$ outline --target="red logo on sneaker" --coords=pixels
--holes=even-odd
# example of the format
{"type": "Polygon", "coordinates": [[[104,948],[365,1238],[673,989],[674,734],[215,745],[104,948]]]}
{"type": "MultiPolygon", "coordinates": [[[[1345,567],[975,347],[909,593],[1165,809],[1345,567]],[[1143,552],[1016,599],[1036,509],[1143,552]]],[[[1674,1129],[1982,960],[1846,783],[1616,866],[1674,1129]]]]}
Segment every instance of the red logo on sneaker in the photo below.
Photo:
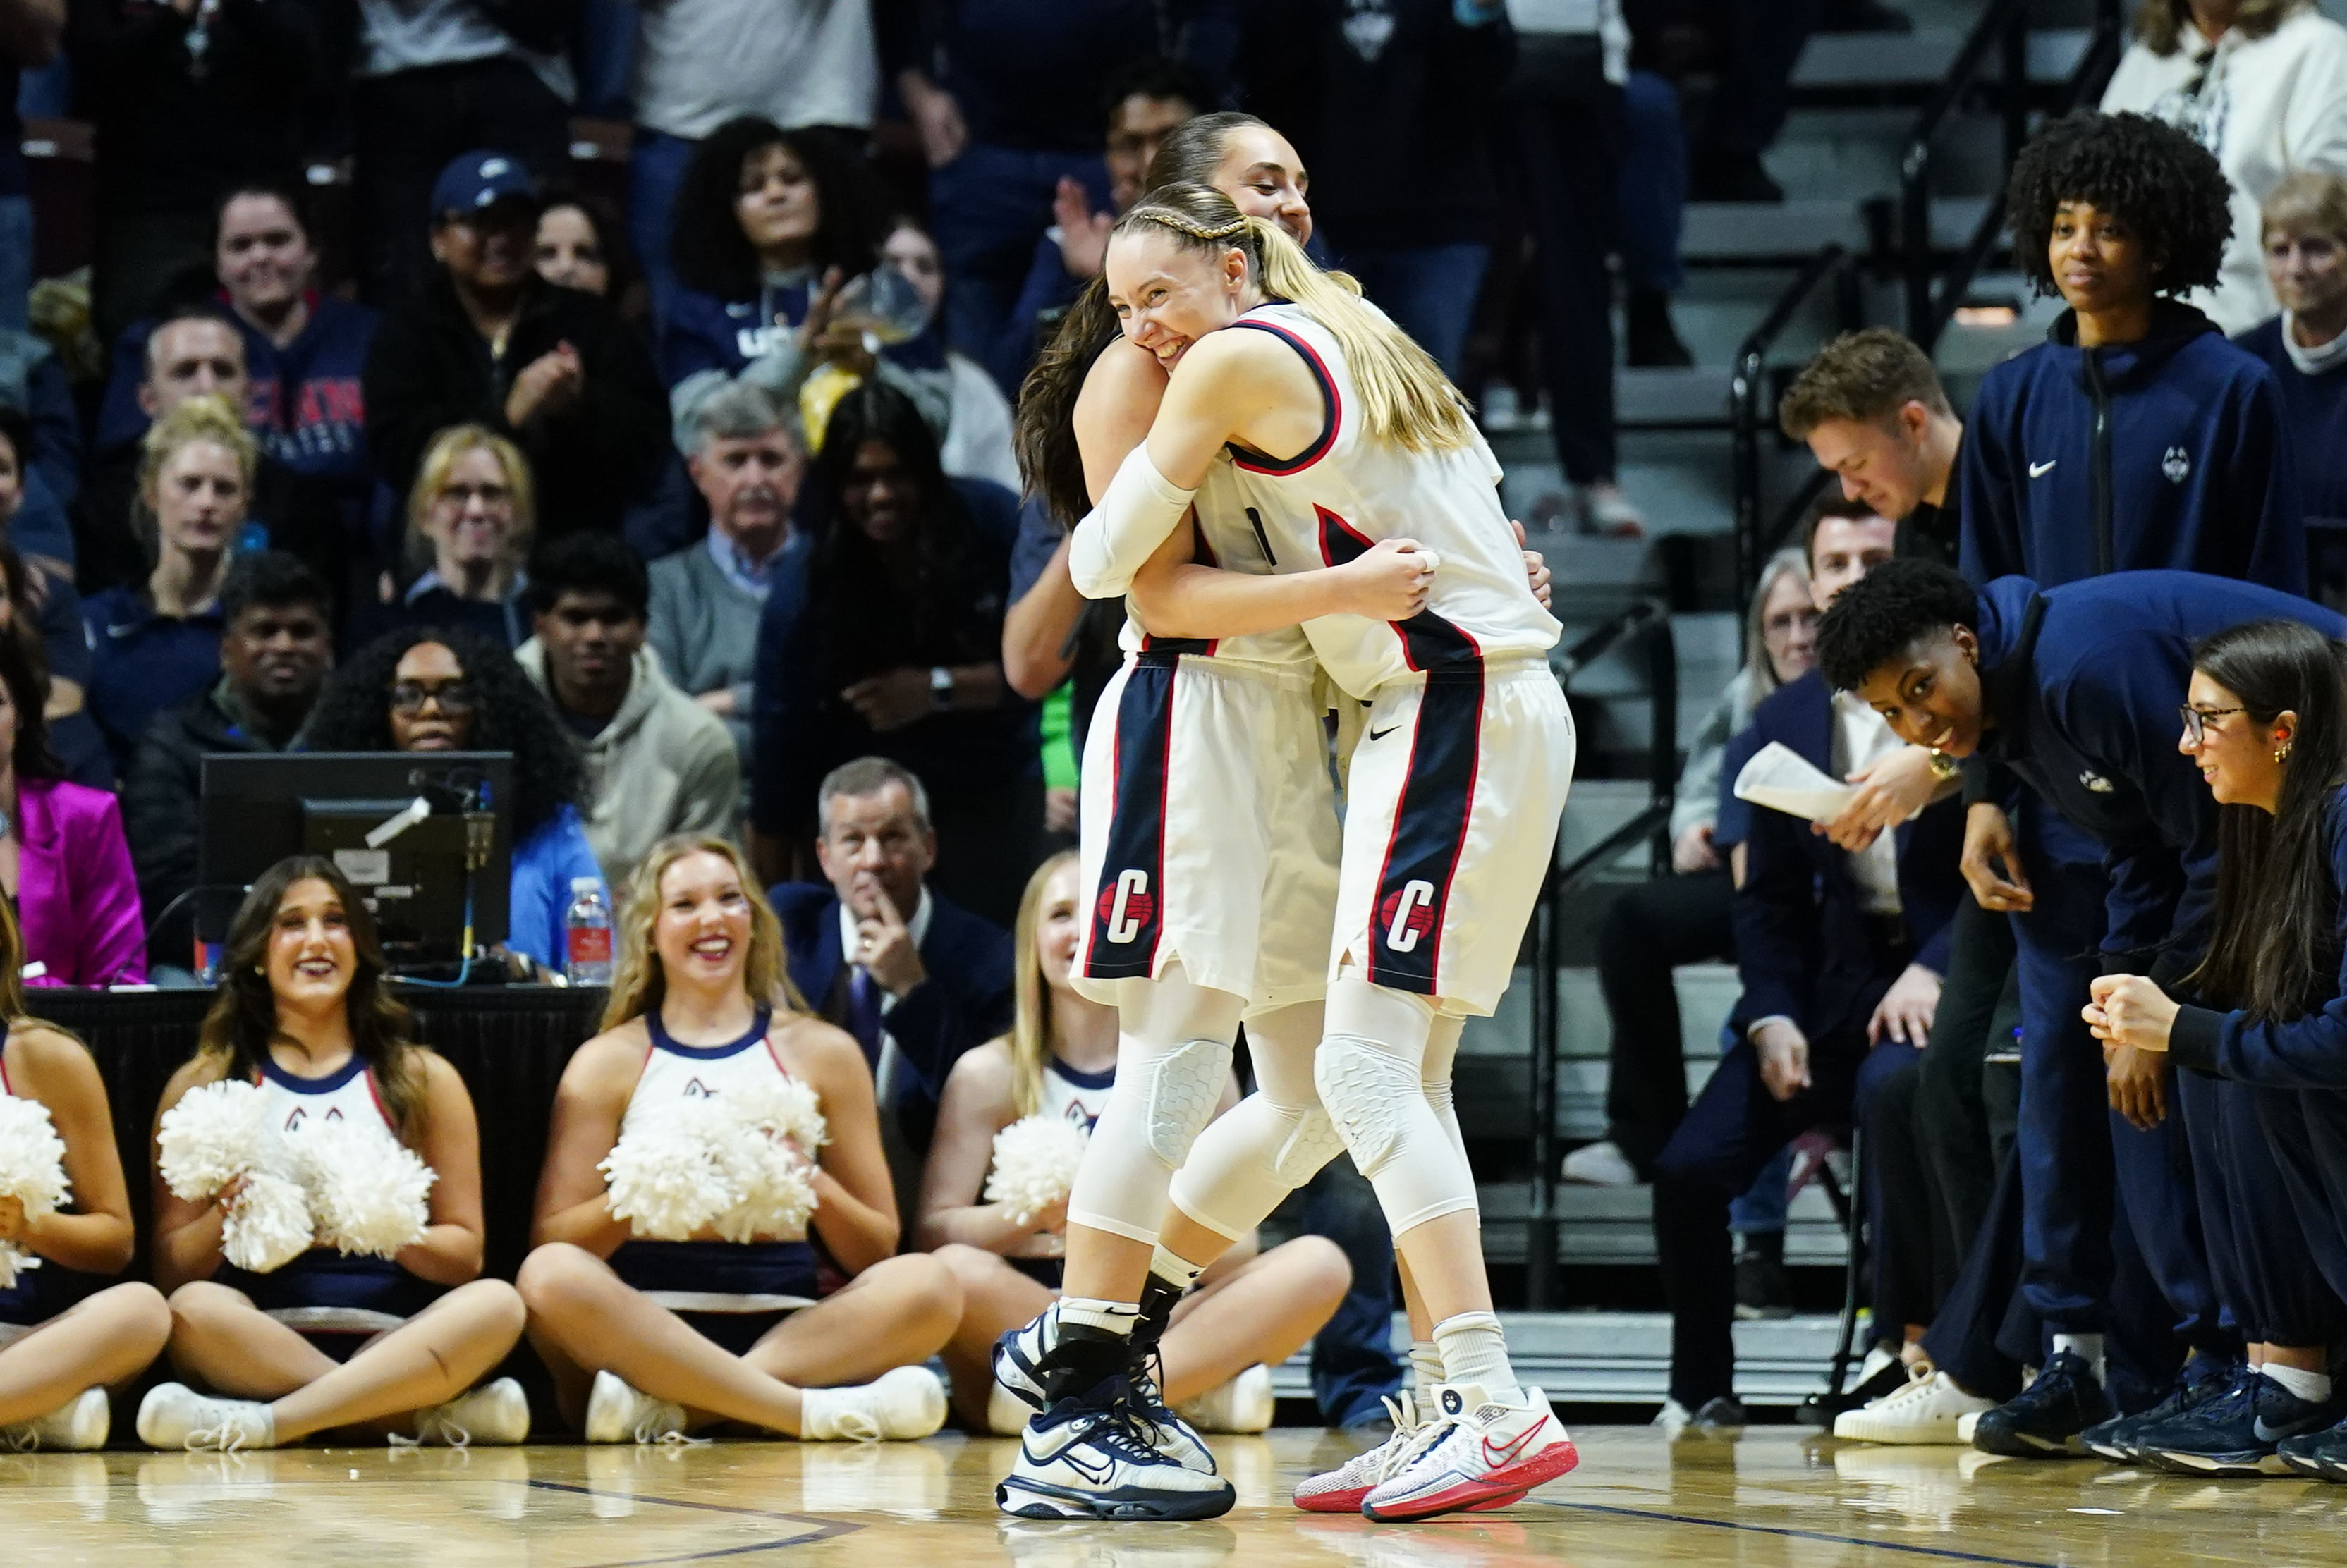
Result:
{"type": "Polygon", "coordinates": [[[1488,1434],[1483,1440],[1483,1459],[1492,1471],[1499,1471],[1516,1462],[1532,1440],[1542,1433],[1548,1422],[1545,1419],[1526,1430],[1502,1448],[1495,1447],[1488,1434]]]}

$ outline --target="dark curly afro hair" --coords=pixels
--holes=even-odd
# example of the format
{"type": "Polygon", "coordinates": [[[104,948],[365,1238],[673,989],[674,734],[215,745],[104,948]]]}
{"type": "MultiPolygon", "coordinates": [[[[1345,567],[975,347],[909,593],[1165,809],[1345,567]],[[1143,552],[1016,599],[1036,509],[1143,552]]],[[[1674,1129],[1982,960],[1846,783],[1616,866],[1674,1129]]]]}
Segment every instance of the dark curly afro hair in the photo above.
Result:
{"type": "Polygon", "coordinates": [[[470,630],[415,626],[385,634],[337,667],[323,687],[303,734],[302,749],[313,752],[387,752],[395,749],[389,723],[389,696],[396,666],[410,648],[433,641],[451,650],[464,675],[480,692],[468,748],[480,751],[510,751],[514,756],[513,840],[518,845],[554,815],[562,804],[581,805],[585,793],[584,765],[574,743],[544,696],[505,648],[470,630]]]}
{"type": "Polygon", "coordinates": [[[2152,257],[2154,292],[2171,294],[2214,285],[2233,224],[2229,206],[2231,189],[2215,157],[2180,129],[2142,115],[2080,111],[2045,123],[2015,159],[2008,189],[2008,212],[2016,265],[2042,295],[2058,294],[2048,263],[2048,239],[2056,210],[2065,201],[2082,201],[2118,215],[2135,228],[2152,257]]]}
{"type": "Polygon", "coordinates": [[[1976,591],[1958,572],[1938,563],[1913,558],[1887,561],[1842,590],[1820,618],[1816,641],[1818,667],[1824,681],[1834,690],[1853,691],[1886,661],[1905,655],[1922,637],[1957,626],[1973,626],[1979,617],[1976,591]]]}

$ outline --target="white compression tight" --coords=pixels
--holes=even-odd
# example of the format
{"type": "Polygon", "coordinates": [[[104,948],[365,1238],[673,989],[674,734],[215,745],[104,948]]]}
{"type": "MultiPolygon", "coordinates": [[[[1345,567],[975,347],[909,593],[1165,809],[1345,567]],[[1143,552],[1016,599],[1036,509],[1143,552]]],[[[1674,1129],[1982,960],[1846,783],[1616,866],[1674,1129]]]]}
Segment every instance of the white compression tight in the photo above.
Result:
{"type": "Polygon", "coordinates": [[[1456,1050],[1461,1020],[1444,1020],[1430,999],[1370,984],[1347,974],[1331,983],[1327,1006],[1327,1030],[1316,1061],[1316,1086],[1348,1150],[1377,1192],[1391,1231],[1398,1237],[1424,1222],[1477,1207],[1474,1184],[1450,1095],[1449,1063],[1456,1050]],[[1440,1099],[1429,1087],[1436,1076],[1429,1069],[1438,1056],[1441,1062],[1440,1099]]]}
{"type": "MultiPolygon", "coordinates": [[[[1258,1089],[1204,1132],[1172,1184],[1171,1200],[1189,1219],[1231,1241],[1245,1235],[1263,1222],[1289,1192],[1309,1181],[1327,1162],[1343,1151],[1343,1140],[1320,1102],[1313,1068],[1324,1035],[1324,1005],[1313,1001],[1246,1020],[1248,1045],[1258,1089]]],[[[1464,1145],[1453,1107],[1450,1076],[1463,1020],[1437,1016],[1433,1021],[1423,1063],[1421,1090],[1446,1135],[1464,1160],[1464,1145]]]]}
{"type": "Polygon", "coordinates": [[[1125,981],[1119,1000],[1120,1038],[1116,1083],[1090,1140],[1069,1200],[1070,1222],[1153,1245],[1164,1221],[1170,1183],[1210,1120],[1227,1081],[1245,999],[1190,982],[1176,964],[1156,979],[1125,981]]]}

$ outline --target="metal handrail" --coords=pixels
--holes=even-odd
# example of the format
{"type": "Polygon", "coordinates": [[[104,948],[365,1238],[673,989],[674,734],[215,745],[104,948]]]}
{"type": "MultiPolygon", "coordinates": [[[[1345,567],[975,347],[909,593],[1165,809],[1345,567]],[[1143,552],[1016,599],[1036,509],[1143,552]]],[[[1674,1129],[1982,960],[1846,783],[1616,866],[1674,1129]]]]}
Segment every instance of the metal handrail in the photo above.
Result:
{"type": "Polygon", "coordinates": [[[1533,979],[1530,1073],[1532,1189],[1527,1221],[1527,1302],[1532,1310],[1547,1310],[1556,1303],[1556,1219],[1554,1194],[1559,1174],[1556,1139],[1558,1037],[1557,989],[1561,969],[1559,924],[1564,897],[1641,838],[1654,838],[1657,869],[1668,865],[1667,825],[1674,807],[1678,766],[1676,645],[1666,608],[1655,600],[1641,600],[1580,641],[1561,660],[1558,677],[1563,684],[1624,638],[1636,637],[1644,642],[1650,705],[1648,804],[1562,869],[1553,858],[1536,910],[1532,936],[1533,979]]]}
{"type": "Polygon", "coordinates": [[[1803,267],[1738,348],[1730,388],[1735,569],[1739,606],[1756,585],[1762,560],[1762,450],[1768,354],[1812,293],[1829,279],[1836,284],[1837,316],[1845,331],[1860,325],[1854,257],[1840,243],[1822,247],[1803,267]]]}
{"type": "MultiPolygon", "coordinates": [[[[1949,118],[1976,87],[1992,53],[1998,59],[2004,176],[2008,177],[2028,132],[2031,86],[2027,75],[2028,22],[2026,0],[1992,0],[1955,58],[1947,76],[1920,113],[1901,157],[1900,224],[1907,335],[1929,353],[1953,316],[1966,288],[1994,249],[2004,227],[2005,200],[2003,179],[1980,220],[1944,277],[1935,274],[1931,222],[1931,177],[1934,141],[1949,118]]],[[[2079,61],[2048,106],[2056,114],[2068,112],[2099,88],[2124,47],[2119,0],[2096,0],[2092,38],[2079,61]]]]}

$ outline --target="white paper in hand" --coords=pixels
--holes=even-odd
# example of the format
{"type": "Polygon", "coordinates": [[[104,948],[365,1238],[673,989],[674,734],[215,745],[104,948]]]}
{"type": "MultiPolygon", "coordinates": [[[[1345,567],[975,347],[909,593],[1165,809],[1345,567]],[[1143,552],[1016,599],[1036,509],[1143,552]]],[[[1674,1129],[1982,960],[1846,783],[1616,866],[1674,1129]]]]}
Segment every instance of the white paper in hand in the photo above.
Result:
{"type": "Polygon", "coordinates": [[[1770,742],[1747,762],[1734,781],[1735,797],[1813,822],[1827,823],[1841,814],[1856,793],[1850,785],[1839,783],[1783,743],[1770,742]]]}

